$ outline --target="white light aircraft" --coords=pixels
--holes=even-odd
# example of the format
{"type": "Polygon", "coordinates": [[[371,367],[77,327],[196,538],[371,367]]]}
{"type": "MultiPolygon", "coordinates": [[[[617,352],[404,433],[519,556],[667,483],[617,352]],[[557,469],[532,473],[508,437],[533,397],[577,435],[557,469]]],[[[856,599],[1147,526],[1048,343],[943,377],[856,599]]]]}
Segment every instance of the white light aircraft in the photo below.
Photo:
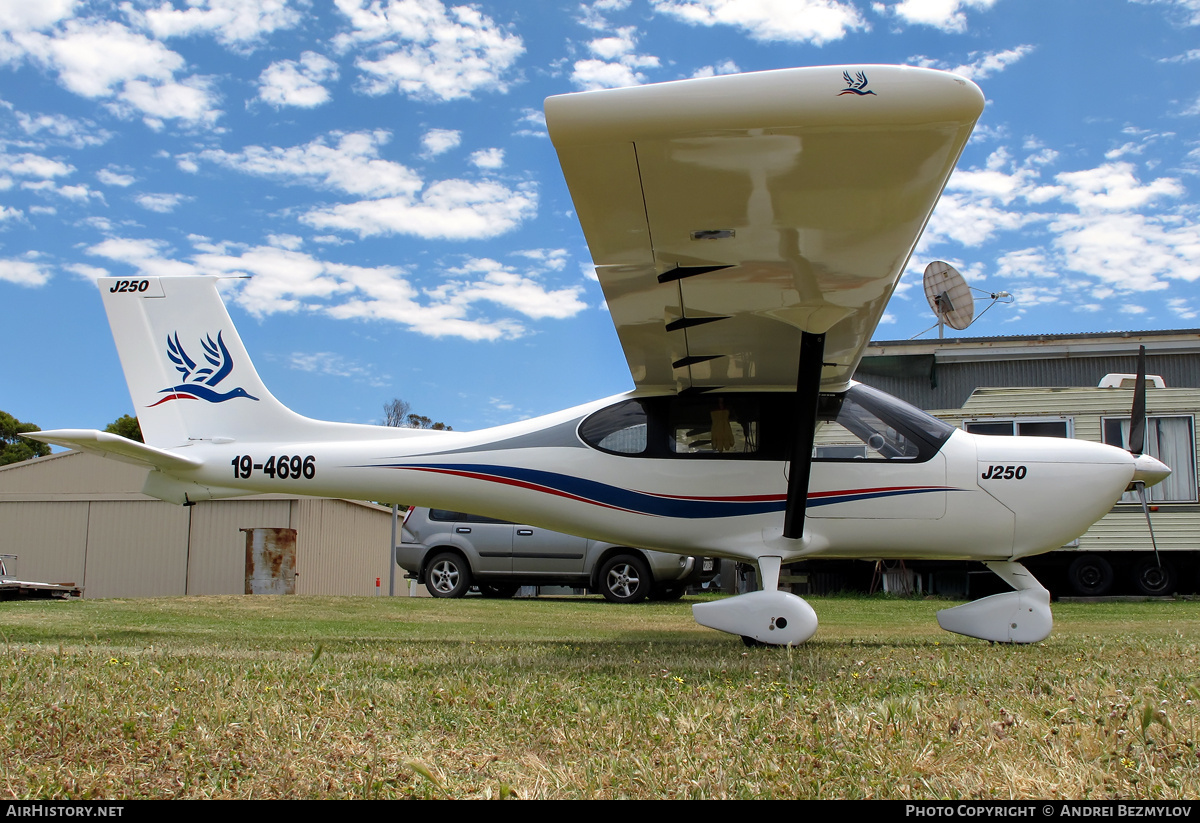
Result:
{"type": "Polygon", "coordinates": [[[850,378],[985,103],[978,86],[956,75],[911,67],[860,66],[782,70],[564,95],[546,100],[547,121],[636,386],[633,391],[550,415],[477,432],[442,432],[313,421],[275,400],[257,374],[210,277],[103,278],[98,282],[146,444],[88,429],[40,432],[36,438],[149,466],[146,493],[178,504],[268,491],[378,499],[475,512],[621,544],[694,555],[718,554],[757,565],[764,590],[694,606],[697,622],[757,642],[780,645],[804,642],[816,632],[818,618],[803,598],[777,590],[781,565],[810,557],[980,559],[1014,590],[943,611],[938,622],[947,630],[994,641],[1037,642],[1051,631],[1049,594],[1018,561],[1069,542],[1106,513],[1131,483],[1154,484],[1170,470],[1150,457],[1087,441],[971,436],[850,378]]]}

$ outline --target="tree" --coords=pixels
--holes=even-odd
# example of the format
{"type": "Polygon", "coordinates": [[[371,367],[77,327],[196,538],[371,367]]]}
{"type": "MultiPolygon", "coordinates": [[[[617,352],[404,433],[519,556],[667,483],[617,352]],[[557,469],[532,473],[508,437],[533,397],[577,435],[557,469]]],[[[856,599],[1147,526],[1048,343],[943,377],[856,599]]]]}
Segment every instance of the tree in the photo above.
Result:
{"type": "Polygon", "coordinates": [[[388,426],[409,428],[452,431],[452,427],[440,422],[435,422],[429,417],[411,412],[411,404],[399,398],[395,398],[384,404],[384,424],[388,426]]]}
{"type": "Polygon", "coordinates": [[[29,423],[23,423],[8,413],[0,411],[0,465],[6,465],[35,457],[46,456],[51,453],[50,447],[46,444],[21,437],[23,433],[41,431],[39,426],[29,423]]]}
{"type": "Polygon", "coordinates": [[[110,433],[116,434],[131,440],[138,442],[144,442],[138,419],[132,415],[126,414],[109,424],[104,431],[110,433]]]}
{"type": "Polygon", "coordinates": [[[406,419],[410,411],[411,407],[408,402],[398,398],[394,399],[384,404],[384,425],[391,427],[406,427],[406,419]]]}

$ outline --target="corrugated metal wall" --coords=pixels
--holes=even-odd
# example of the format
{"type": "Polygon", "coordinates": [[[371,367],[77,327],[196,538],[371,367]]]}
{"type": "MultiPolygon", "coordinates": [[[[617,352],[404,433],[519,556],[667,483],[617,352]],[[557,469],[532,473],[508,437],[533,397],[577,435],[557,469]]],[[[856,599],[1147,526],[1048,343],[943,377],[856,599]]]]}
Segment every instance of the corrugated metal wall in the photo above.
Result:
{"type": "MultiPolygon", "coordinates": [[[[382,519],[378,511],[349,501],[324,499],[301,499],[297,501],[298,516],[293,527],[297,529],[297,594],[366,595],[376,594],[375,580],[381,578],[381,592],[386,594],[390,559],[391,520],[390,511],[382,519]]],[[[402,595],[408,589],[401,584],[397,589],[402,595]]]]}
{"type": "MultiPolygon", "coordinates": [[[[856,379],[924,409],[947,409],[961,407],[977,387],[1094,387],[1108,373],[1134,373],[1136,369],[1136,352],[1129,356],[1078,356],[1042,359],[936,363],[937,387],[931,387],[928,375],[896,377],[871,374],[856,375],[856,379]]],[[[1200,388],[1200,355],[1190,354],[1155,355],[1147,353],[1147,373],[1162,375],[1168,387],[1200,388]]]]}
{"type": "Polygon", "coordinates": [[[23,578],[48,582],[72,582],[84,587],[87,598],[228,594],[244,594],[246,527],[297,528],[298,594],[374,595],[377,576],[387,586],[391,512],[377,506],[336,499],[266,496],[202,502],[186,508],[141,495],[146,469],[82,453],[70,452],[0,468],[0,553],[19,555],[10,571],[23,578]]]}
{"type": "Polygon", "coordinates": [[[199,503],[193,507],[190,528],[190,548],[188,552],[188,576],[187,593],[193,595],[240,594],[244,593],[246,535],[241,528],[293,528],[292,511],[297,502],[289,500],[228,500],[199,503]]]}
{"type": "Polygon", "coordinates": [[[187,545],[189,513],[186,508],[156,501],[90,502],[84,580],[85,596],[91,598],[166,596],[185,594],[187,545]]]}
{"type": "Polygon", "coordinates": [[[84,553],[78,548],[87,545],[89,502],[54,502],[12,501],[0,504],[0,553],[18,555],[16,562],[5,561],[11,574],[19,578],[43,582],[84,584],[84,553]]]}

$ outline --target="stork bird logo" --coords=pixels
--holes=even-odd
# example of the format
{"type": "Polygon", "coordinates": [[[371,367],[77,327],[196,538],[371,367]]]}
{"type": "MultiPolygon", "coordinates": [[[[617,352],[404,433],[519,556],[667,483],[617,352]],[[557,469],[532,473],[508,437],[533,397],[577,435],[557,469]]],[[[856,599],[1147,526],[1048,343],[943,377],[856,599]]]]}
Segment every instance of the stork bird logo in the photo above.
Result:
{"type": "Polygon", "coordinates": [[[868,82],[867,77],[863,71],[856,72],[853,79],[848,71],[843,71],[843,77],[847,87],[837,95],[842,96],[848,94],[852,94],[860,96],[871,95],[876,95],[873,91],[866,89],[868,82]]]}
{"type": "Polygon", "coordinates": [[[210,367],[201,367],[186,353],[176,332],[173,336],[169,335],[167,339],[167,356],[182,375],[182,382],[177,385],[163,389],[160,393],[168,395],[155,403],[151,407],[176,399],[196,399],[219,403],[235,398],[257,399],[240,386],[222,394],[215,389],[233,370],[233,361],[220,332],[215,343],[209,334],[201,341],[204,357],[210,367]]]}

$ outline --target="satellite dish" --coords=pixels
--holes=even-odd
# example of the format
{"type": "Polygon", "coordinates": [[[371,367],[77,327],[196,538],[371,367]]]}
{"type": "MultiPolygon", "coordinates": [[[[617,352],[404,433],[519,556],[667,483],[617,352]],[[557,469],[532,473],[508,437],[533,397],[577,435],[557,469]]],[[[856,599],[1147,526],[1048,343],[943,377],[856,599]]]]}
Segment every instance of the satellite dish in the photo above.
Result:
{"type": "Polygon", "coordinates": [[[974,319],[974,300],[969,287],[962,276],[954,267],[943,261],[933,261],[926,267],[924,275],[924,290],[930,305],[938,319],[939,339],[943,336],[943,324],[957,330],[965,330],[974,319]]]}

